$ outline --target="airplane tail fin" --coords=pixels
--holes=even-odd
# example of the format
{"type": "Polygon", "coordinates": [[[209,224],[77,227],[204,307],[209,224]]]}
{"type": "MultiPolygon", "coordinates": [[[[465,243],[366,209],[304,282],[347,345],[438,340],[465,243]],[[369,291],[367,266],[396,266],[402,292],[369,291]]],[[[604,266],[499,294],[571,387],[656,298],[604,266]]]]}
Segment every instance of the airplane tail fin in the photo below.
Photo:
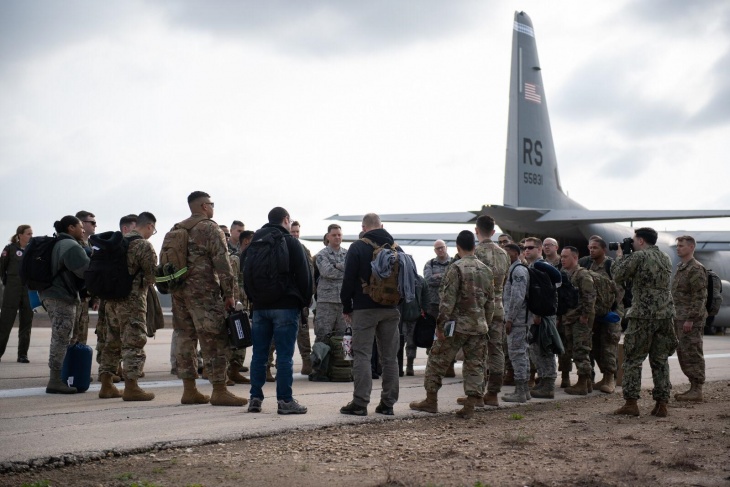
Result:
{"type": "Polygon", "coordinates": [[[513,30],[512,64],[510,86],[508,138],[505,173],[504,205],[512,207],[555,209],[574,209],[583,207],[569,198],[563,191],[561,187],[543,83],[532,22],[525,12],[515,12],[513,30]]]}

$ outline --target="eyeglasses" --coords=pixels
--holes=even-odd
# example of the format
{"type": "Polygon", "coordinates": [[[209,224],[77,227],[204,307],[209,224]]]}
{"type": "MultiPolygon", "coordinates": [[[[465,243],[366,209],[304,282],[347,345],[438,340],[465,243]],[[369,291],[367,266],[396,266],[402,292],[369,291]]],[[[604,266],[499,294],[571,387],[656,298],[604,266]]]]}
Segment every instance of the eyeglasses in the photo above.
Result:
{"type": "Polygon", "coordinates": [[[524,249],[527,250],[532,250],[538,248],[535,246],[524,246],[524,249]]]}
{"type": "Polygon", "coordinates": [[[157,230],[155,226],[153,226],[153,231],[152,235],[155,235],[157,232],[157,230]]]}
{"type": "Polygon", "coordinates": [[[503,241],[498,241],[499,245],[502,246],[506,245],[510,242],[507,240],[501,240],[503,241]]]}
{"type": "Polygon", "coordinates": [[[231,236],[231,234],[230,233],[226,233],[224,234],[226,238],[230,238],[231,236]]]}
{"type": "Polygon", "coordinates": [[[214,202],[205,202],[203,203],[202,204],[202,205],[206,205],[206,204],[211,206],[213,209],[215,205],[214,202]]]}
{"type": "Polygon", "coordinates": [[[87,221],[83,221],[84,223],[88,223],[92,225],[93,226],[97,226],[97,222],[93,220],[89,220],[87,221]]]}

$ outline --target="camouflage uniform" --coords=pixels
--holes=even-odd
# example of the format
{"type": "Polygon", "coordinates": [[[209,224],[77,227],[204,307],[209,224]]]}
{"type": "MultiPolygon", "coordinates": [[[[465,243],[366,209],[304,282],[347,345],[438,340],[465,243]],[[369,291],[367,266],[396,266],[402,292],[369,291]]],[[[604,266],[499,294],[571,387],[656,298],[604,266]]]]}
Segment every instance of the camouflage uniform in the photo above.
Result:
{"type": "MultiPolygon", "coordinates": [[[[97,301],[97,298],[93,298],[84,292],[76,309],[76,314],[74,323],[74,327],[71,339],[71,342],[78,342],[86,344],[88,338],[89,320],[89,307],[95,305],[97,301]]],[[[92,250],[88,241],[79,241],[80,244],[84,249],[89,257],[91,256],[92,250]]]]}
{"type": "Polygon", "coordinates": [[[50,318],[52,331],[52,338],[50,343],[49,362],[49,368],[52,370],[61,370],[75,321],[77,303],[67,301],[59,299],[43,299],[43,305],[47,310],[50,318]]]}
{"type": "Polygon", "coordinates": [[[686,263],[680,263],[672,280],[672,296],[676,309],[675,328],[679,343],[677,353],[682,372],[693,382],[700,384],[705,384],[705,363],[703,353],[703,333],[705,321],[707,317],[706,303],[707,295],[707,270],[695,259],[693,258],[686,263]],[[685,321],[691,321],[693,324],[691,333],[684,333],[683,326],[685,321]]]}
{"type": "Polygon", "coordinates": [[[475,255],[480,261],[489,267],[493,274],[494,294],[494,312],[493,317],[489,324],[489,338],[487,354],[487,368],[491,374],[501,375],[504,373],[505,359],[503,344],[505,335],[504,330],[504,311],[502,299],[503,288],[510,265],[510,259],[506,252],[489,238],[476,245],[475,255]]]}
{"type": "Polygon", "coordinates": [[[622,285],[631,279],[633,286],[633,296],[632,305],[627,314],[629,324],[624,337],[625,361],[624,359],[623,398],[635,400],[640,398],[642,364],[648,354],[654,383],[653,400],[667,402],[672,388],[669,374],[668,357],[673,354],[677,346],[677,340],[673,325],[673,319],[675,312],[670,289],[672,266],[669,257],[654,245],[617,259],[612,269],[612,273],[616,282],[622,285]]]}
{"type": "MultiPolygon", "coordinates": [[[[234,301],[242,303],[245,311],[249,313],[250,305],[243,290],[243,280],[240,262],[240,256],[235,251],[237,250],[229,245],[229,252],[232,251],[235,253],[230,254],[229,258],[233,273],[236,278],[236,283],[234,286],[234,301]]],[[[238,370],[243,366],[246,355],[246,348],[235,349],[230,351],[230,365],[234,367],[238,370]]]]}
{"type": "Polygon", "coordinates": [[[341,247],[337,252],[328,246],[318,253],[315,258],[320,277],[317,286],[317,307],[314,327],[315,331],[315,342],[322,342],[327,334],[334,332],[343,336],[346,326],[342,312],[343,308],[340,299],[340,292],[342,285],[347,251],[341,247]]]}
{"type": "Polygon", "coordinates": [[[433,258],[426,263],[424,267],[424,278],[428,287],[428,293],[429,299],[427,304],[425,307],[428,314],[435,317],[439,314],[439,293],[441,282],[450,263],[450,259],[447,257],[445,262],[440,262],[437,258],[433,258]]]}
{"type": "Polygon", "coordinates": [[[157,256],[152,244],[141,236],[136,230],[132,230],[125,237],[140,237],[130,242],[127,253],[128,273],[135,276],[131,293],[124,299],[105,300],[106,338],[98,374],[109,373],[113,375],[116,371],[121,358],[123,361],[125,379],[139,379],[146,358],[144,347],[147,341],[146,331],[147,295],[149,288],[154,287],[157,256]]]}
{"type": "MultiPolygon", "coordinates": [[[[172,293],[173,325],[178,332],[176,343],[177,350],[176,361],[178,376],[182,379],[195,379],[197,375],[197,361],[196,346],[199,341],[203,355],[205,368],[211,384],[225,384],[229,347],[225,323],[224,298],[233,297],[236,281],[228,257],[228,250],[223,232],[213,220],[205,219],[193,227],[188,233],[188,243],[187,276],[181,287],[172,293]]],[[[193,214],[191,218],[202,218],[203,214],[193,214]]]]}
{"type": "Polygon", "coordinates": [[[575,363],[579,375],[590,375],[591,371],[590,356],[592,329],[595,316],[594,308],[596,299],[596,293],[593,281],[588,271],[579,266],[569,271],[564,269],[573,285],[578,291],[580,296],[578,307],[569,310],[561,318],[566,339],[565,343],[565,355],[575,363]],[[581,323],[581,316],[587,319],[585,324],[581,323]]]}
{"type": "MultiPolygon", "coordinates": [[[[605,375],[609,375],[617,371],[618,353],[618,346],[621,336],[622,329],[620,321],[616,323],[608,323],[600,321],[594,319],[591,356],[597,363],[600,371],[605,375]]],[[[615,262],[610,257],[606,256],[604,261],[600,263],[593,260],[589,260],[590,265],[587,268],[613,279],[612,272],[606,270],[606,265],[610,270],[615,262]]],[[[616,311],[622,318],[624,314],[624,310],[622,302],[624,291],[622,285],[617,286],[618,294],[616,300],[618,305],[616,311]]]]}
{"type": "Polygon", "coordinates": [[[514,370],[514,381],[527,381],[530,368],[528,353],[527,333],[528,329],[526,296],[529,285],[529,272],[518,260],[511,264],[504,287],[504,304],[505,322],[512,321],[512,331],[507,336],[509,359],[514,370]]]}
{"type": "Polygon", "coordinates": [[[446,272],[441,286],[439,312],[436,326],[443,331],[445,321],[454,320],[456,324],[454,336],[448,337],[443,341],[435,341],[430,351],[425,374],[424,386],[427,392],[437,392],[440,388],[442,379],[460,348],[464,353],[464,390],[467,396],[482,397],[484,393],[484,381],[487,345],[488,341],[488,323],[491,322],[494,310],[494,277],[489,267],[483,264],[475,256],[467,256],[450,266],[446,272]]]}

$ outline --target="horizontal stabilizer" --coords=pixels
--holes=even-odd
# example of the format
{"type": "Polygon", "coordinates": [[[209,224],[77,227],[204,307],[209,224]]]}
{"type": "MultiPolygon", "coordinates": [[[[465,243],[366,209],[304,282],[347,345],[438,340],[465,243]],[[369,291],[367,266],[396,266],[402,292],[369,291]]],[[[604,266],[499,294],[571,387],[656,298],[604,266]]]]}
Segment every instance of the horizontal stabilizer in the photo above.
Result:
{"type": "MultiPolygon", "coordinates": [[[[383,214],[379,215],[382,222],[425,223],[474,223],[479,213],[478,211],[468,211],[466,212],[426,213],[398,214],[383,214]]],[[[336,214],[326,219],[328,220],[343,221],[352,221],[361,222],[364,215],[342,215],[336,214]]]]}

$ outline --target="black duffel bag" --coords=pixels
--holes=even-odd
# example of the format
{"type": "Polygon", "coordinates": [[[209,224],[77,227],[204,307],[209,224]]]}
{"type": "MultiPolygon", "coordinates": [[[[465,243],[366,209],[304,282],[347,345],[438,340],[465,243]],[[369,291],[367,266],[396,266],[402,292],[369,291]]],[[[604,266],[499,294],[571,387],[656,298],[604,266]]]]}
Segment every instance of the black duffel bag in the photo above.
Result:
{"type": "Polygon", "coordinates": [[[244,311],[233,311],[227,316],[226,321],[230,345],[232,349],[241,349],[246,348],[252,345],[252,334],[250,322],[248,314],[244,311]]]}
{"type": "Polygon", "coordinates": [[[436,327],[436,318],[426,313],[425,316],[420,316],[415,323],[413,339],[416,346],[420,348],[431,348],[434,338],[436,327]]]}

